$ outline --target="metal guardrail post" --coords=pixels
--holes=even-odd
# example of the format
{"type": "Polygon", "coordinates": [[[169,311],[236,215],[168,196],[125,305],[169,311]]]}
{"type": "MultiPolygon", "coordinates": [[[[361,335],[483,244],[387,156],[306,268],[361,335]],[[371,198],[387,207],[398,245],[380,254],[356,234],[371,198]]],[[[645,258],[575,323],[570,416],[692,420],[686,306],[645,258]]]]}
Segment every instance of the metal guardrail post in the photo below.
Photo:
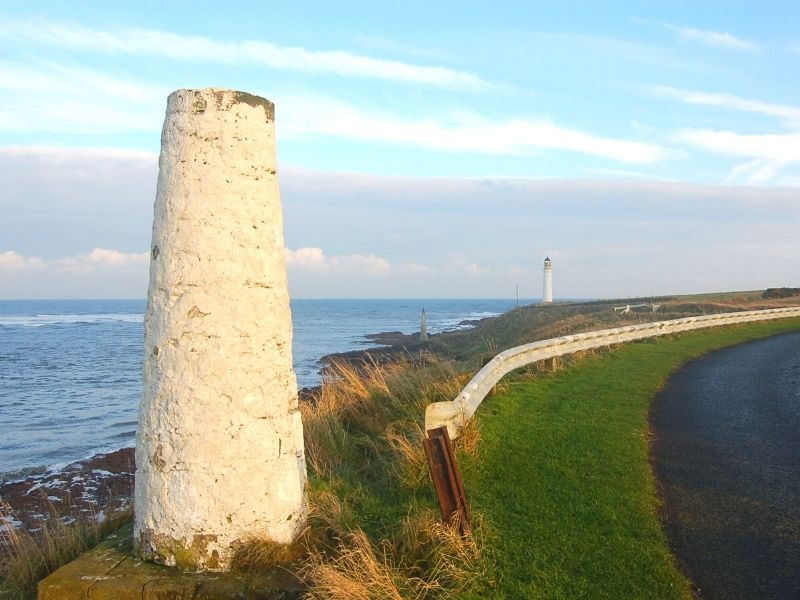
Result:
{"type": "Polygon", "coordinates": [[[471,518],[460,473],[457,466],[452,443],[448,434],[447,427],[440,427],[427,431],[428,437],[423,443],[432,479],[442,514],[443,522],[450,524],[456,524],[461,534],[466,535],[470,530],[470,524],[471,518]]]}

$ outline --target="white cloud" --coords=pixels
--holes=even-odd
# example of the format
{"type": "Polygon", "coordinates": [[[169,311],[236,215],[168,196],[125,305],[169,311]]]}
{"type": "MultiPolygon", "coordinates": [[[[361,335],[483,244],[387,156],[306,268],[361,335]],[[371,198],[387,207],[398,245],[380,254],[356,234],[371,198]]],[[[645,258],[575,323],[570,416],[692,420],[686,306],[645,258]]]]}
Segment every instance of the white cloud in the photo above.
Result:
{"type": "Polygon", "coordinates": [[[676,33],[681,41],[697,42],[703,45],[711,47],[744,51],[752,51],[757,49],[757,45],[753,42],[736,37],[726,32],[719,32],[708,30],[703,30],[689,27],[671,26],[666,26],[676,33]]]}
{"type": "Polygon", "coordinates": [[[118,148],[66,147],[31,145],[13,145],[0,147],[0,160],[13,159],[28,161],[41,161],[46,163],[63,165],[73,162],[85,165],[90,164],[94,166],[95,170],[104,163],[122,163],[126,164],[135,163],[149,167],[157,165],[158,153],[118,148]]]}
{"type": "Polygon", "coordinates": [[[95,248],[84,257],[86,261],[93,264],[108,266],[121,266],[131,264],[148,264],[149,256],[148,252],[138,253],[126,253],[104,248],[95,248]]]}
{"type": "Polygon", "coordinates": [[[1,253],[0,254],[0,269],[16,270],[23,269],[41,269],[46,265],[42,259],[35,257],[26,257],[19,254],[14,251],[6,251],[1,253]]]}
{"type": "Polygon", "coordinates": [[[329,270],[328,262],[321,248],[315,247],[305,247],[294,250],[287,248],[285,249],[286,255],[286,265],[317,270],[329,270]]]}
{"type": "Polygon", "coordinates": [[[324,135],[343,138],[397,143],[441,151],[470,152],[488,154],[527,154],[546,149],[571,151],[631,163],[653,163],[663,158],[666,152],[660,147],[650,144],[600,136],[560,126],[545,120],[517,118],[500,121],[492,121],[471,113],[451,113],[441,118],[410,119],[392,115],[367,112],[349,104],[325,97],[298,96],[282,98],[283,118],[278,124],[279,134],[294,138],[305,135],[324,135]]]}
{"type": "Polygon", "coordinates": [[[105,54],[126,54],[136,56],[151,56],[183,61],[231,64],[246,62],[265,65],[274,69],[373,78],[439,86],[481,89],[490,87],[481,78],[470,73],[442,67],[423,66],[392,60],[379,59],[338,50],[322,51],[253,40],[239,42],[219,41],[200,36],[186,36],[164,31],[144,29],[125,29],[105,30],[93,29],[76,24],[43,20],[29,21],[0,20],[0,29],[6,39],[20,40],[37,45],[47,45],[105,54]]]}
{"type": "Polygon", "coordinates": [[[372,275],[384,275],[390,270],[391,266],[387,260],[372,254],[356,254],[327,256],[321,248],[315,247],[303,247],[296,250],[285,248],[287,266],[316,271],[333,272],[355,271],[372,275]]]}
{"type": "Polygon", "coordinates": [[[754,185],[767,183],[775,179],[784,165],[781,163],[776,163],[760,159],[756,159],[736,166],[731,170],[723,181],[723,183],[730,184],[735,184],[743,182],[754,185]]]}
{"type": "Polygon", "coordinates": [[[739,134],[734,132],[705,129],[686,129],[677,131],[676,138],[691,144],[725,154],[740,156],[760,157],[779,162],[787,163],[800,161],[800,133],[782,134],[739,134]]]}
{"type": "Polygon", "coordinates": [[[783,118],[785,126],[794,131],[788,133],[742,134],[730,131],[701,128],[684,128],[673,133],[672,140],[720,155],[748,158],[747,162],[737,165],[728,173],[723,182],[729,184],[743,183],[755,185],[778,181],[783,184],[792,181],[779,176],[785,168],[800,163],[800,132],[800,107],[777,104],[747,99],[725,93],[710,93],[659,86],[651,89],[656,95],[673,98],[688,104],[711,106],[783,118]]]}
{"type": "MultiPolygon", "coordinates": [[[[284,139],[297,139],[319,135],[365,142],[398,144],[441,151],[509,155],[525,155],[547,150],[570,151],[627,163],[653,163],[663,158],[667,152],[656,145],[602,136],[561,126],[547,120],[521,117],[502,120],[490,120],[469,112],[452,112],[411,117],[383,112],[373,112],[328,96],[297,94],[273,97],[279,107],[278,133],[284,139]]],[[[163,119],[163,103],[169,89],[113,77],[86,69],[53,65],[22,69],[0,61],[0,92],[5,94],[0,106],[0,131],[19,132],[33,131],[80,135],[158,131],[163,119]],[[59,102],[52,102],[52,89],[60,94],[59,102]]]]}
{"type": "Polygon", "coordinates": [[[6,61],[0,61],[0,87],[9,91],[32,93],[46,93],[52,103],[56,95],[72,92],[76,89],[88,89],[93,96],[111,97],[127,101],[150,101],[153,97],[164,98],[171,90],[139,81],[122,79],[83,67],[60,64],[52,62],[37,62],[35,68],[33,64],[20,65],[6,61]]]}
{"type": "Polygon", "coordinates": [[[741,98],[733,95],[721,93],[712,93],[679,89],[666,86],[658,86],[652,89],[656,95],[673,98],[689,104],[721,107],[734,110],[749,112],[784,118],[790,126],[800,128],[800,107],[788,105],[783,105],[741,98]]]}
{"type": "Polygon", "coordinates": [[[372,254],[365,255],[359,254],[350,254],[352,255],[334,256],[330,257],[329,261],[334,271],[353,271],[366,273],[372,275],[384,275],[388,273],[391,266],[389,262],[385,259],[372,254]]]}
{"type": "Polygon", "coordinates": [[[18,133],[45,132],[86,135],[131,132],[158,131],[163,119],[163,103],[170,89],[130,79],[123,79],[80,67],[72,67],[50,63],[28,64],[22,66],[0,61],[0,130],[18,133]]]}
{"type": "Polygon", "coordinates": [[[740,134],[735,132],[706,129],[682,129],[673,134],[676,140],[717,154],[750,158],[751,162],[735,167],[728,176],[728,183],[734,183],[744,176],[746,183],[757,184],[770,182],[785,166],[800,164],[800,133],[774,134],[740,134]]]}
{"type": "Polygon", "coordinates": [[[0,253],[0,269],[18,270],[29,269],[39,270],[46,269],[53,269],[63,271],[87,272],[101,268],[115,268],[147,265],[149,256],[147,252],[141,253],[128,253],[97,247],[87,253],[69,257],[46,260],[33,256],[23,256],[12,250],[0,253]]]}

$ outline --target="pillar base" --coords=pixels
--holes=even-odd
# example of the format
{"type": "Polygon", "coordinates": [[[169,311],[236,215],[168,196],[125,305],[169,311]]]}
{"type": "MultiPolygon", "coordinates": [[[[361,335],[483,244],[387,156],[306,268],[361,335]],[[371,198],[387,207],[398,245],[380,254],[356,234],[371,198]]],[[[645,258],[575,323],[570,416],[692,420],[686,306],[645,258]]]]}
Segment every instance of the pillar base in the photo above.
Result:
{"type": "Polygon", "coordinates": [[[83,554],[70,563],[61,567],[38,584],[38,600],[140,600],[174,598],[209,599],[244,598],[258,600],[291,600],[301,598],[306,590],[301,581],[284,569],[276,569],[272,572],[255,574],[229,572],[223,573],[189,573],[143,561],[134,557],[132,549],[132,525],[128,525],[108,538],[95,548],[83,554]]]}

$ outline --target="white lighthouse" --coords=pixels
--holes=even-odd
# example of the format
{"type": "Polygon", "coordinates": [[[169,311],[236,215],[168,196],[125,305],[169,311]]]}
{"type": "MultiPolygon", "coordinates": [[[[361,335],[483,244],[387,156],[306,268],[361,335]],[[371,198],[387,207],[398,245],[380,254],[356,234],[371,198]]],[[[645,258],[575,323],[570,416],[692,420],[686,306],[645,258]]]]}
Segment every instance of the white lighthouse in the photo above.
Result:
{"type": "Polygon", "coordinates": [[[542,303],[553,303],[553,293],[552,270],[552,263],[549,257],[546,257],[544,261],[543,288],[543,296],[542,303]]]}

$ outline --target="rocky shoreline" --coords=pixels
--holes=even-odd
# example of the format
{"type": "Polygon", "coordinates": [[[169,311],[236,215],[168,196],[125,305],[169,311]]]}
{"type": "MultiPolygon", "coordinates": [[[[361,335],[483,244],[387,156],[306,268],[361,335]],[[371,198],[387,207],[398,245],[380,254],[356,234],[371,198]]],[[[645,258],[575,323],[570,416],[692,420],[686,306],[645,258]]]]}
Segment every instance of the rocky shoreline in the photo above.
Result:
{"type": "MultiPolygon", "coordinates": [[[[402,359],[413,359],[418,356],[421,350],[431,351],[431,344],[441,336],[473,328],[487,321],[497,319],[499,315],[477,319],[460,321],[457,325],[458,329],[444,331],[439,333],[429,334],[427,342],[420,342],[418,332],[407,334],[397,331],[374,333],[364,335],[365,340],[362,344],[380,344],[369,348],[329,354],[320,358],[319,362],[322,366],[321,373],[329,365],[335,362],[339,362],[357,366],[366,362],[373,362],[381,364],[402,359]]],[[[304,390],[300,390],[302,397],[304,390]]]]}
{"type": "MultiPolygon", "coordinates": [[[[74,462],[61,469],[28,475],[19,479],[0,483],[0,535],[14,526],[35,532],[52,519],[57,518],[67,523],[80,519],[96,519],[102,521],[110,511],[124,510],[132,505],[135,467],[134,447],[130,447],[74,462]]],[[[334,362],[344,363],[358,367],[366,362],[380,364],[405,359],[413,361],[428,344],[419,342],[419,333],[407,334],[397,331],[366,334],[364,344],[378,344],[369,348],[325,355],[319,359],[322,372],[334,362]]],[[[301,399],[312,399],[319,390],[318,386],[299,390],[301,399]]],[[[460,327],[472,327],[492,317],[473,321],[461,321],[460,327]]],[[[429,335],[429,341],[443,334],[439,333],[429,335]]]]}
{"type": "Polygon", "coordinates": [[[102,522],[109,513],[125,510],[132,504],[135,465],[134,448],[130,447],[72,463],[62,469],[28,476],[21,480],[5,482],[0,485],[0,500],[3,509],[0,513],[0,534],[12,527],[21,527],[34,533],[54,518],[61,519],[65,524],[81,519],[92,519],[102,522]]]}
{"type": "MultiPolygon", "coordinates": [[[[40,473],[31,474],[0,483],[0,536],[11,528],[22,528],[33,533],[56,518],[68,523],[82,519],[104,520],[109,513],[124,510],[132,505],[135,467],[135,454],[133,446],[112,452],[98,455],[71,463],[65,467],[40,473]]],[[[334,361],[359,364],[365,361],[380,361],[395,360],[407,351],[402,344],[414,341],[418,334],[407,336],[398,331],[366,335],[367,343],[385,344],[385,346],[323,356],[320,361],[323,370],[334,361]]],[[[311,399],[320,390],[318,386],[299,390],[300,398],[311,399]]]]}

